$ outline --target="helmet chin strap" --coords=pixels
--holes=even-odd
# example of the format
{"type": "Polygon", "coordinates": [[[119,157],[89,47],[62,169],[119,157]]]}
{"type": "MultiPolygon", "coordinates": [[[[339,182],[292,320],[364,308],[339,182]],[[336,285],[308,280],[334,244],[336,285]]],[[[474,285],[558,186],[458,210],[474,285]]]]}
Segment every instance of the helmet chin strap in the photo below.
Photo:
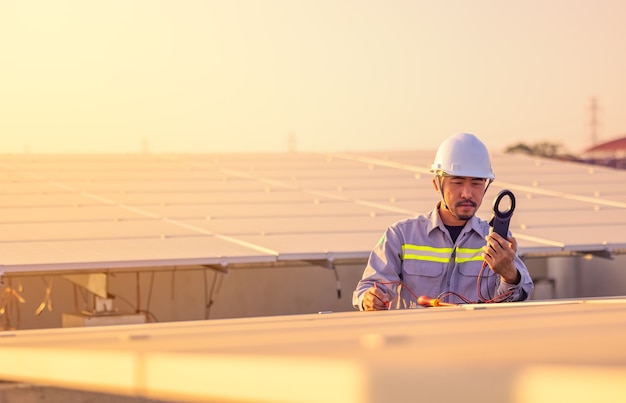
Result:
{"type": "Polygon", "coordinates": [[[445,200],[446,199],[442,197],[443,205],[446,210],[457,220],[466,222],[469,220],[463,220],[461,219],[456,215],[454,211],[449,208],[445,200]]]}
{"type": "Polygon", "coordinates": [[[443,190],[442,181],[442,175],[438,175],[436,176],[437,180],[437,184],[442,198],[443,206],[444,206],[446,210],[450,211],[450,210],[447,205],[444,194],[443,190]]]}
{"type": "Polygon", "coordinates": [[[437,182],[439,190],[441,195],[443,207],[455,218],[459,221],[459,219],[456,215],[449,207],[445,199],[442,181],[443,183],[443,176],[441,175],[437,175],[437,182]]]}

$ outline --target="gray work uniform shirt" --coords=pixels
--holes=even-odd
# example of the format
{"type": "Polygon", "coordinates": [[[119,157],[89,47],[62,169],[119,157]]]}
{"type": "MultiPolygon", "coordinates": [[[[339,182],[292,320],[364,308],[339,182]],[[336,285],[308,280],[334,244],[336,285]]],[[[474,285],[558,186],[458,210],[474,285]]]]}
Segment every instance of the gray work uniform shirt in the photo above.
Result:
{"type": "Polygon", "coordinates": [[[443,301],[455,303],[465,302],[459,295],[472,302],[479,302],[483,299],[492,299],[510,290],[513,292],[504,300],[509,301],[520,301],[528,299],[532,293],[534,286],[526,266],[519,256],[515,256],[515,265],[521,276],[520,284],[514,285],[502,281],[501,277],[486,267],[480,276],[480,296],[477,290],[477,282],[483,266],[482,249],[486,244],[485,238],[490,229],[488,222],[475,216],[467,222],[454,243],[438,213],[439,203],[435,209],[426,214],[400,221],[388,227],[381,239],[371,252],[367,265],[353,295],[353,304],[355,308],[362,309],[363,293],[372,286],[380,287],[393,297],[392,308],[409,308],[417,306],[417,297],[423,295],[435,298],[447,293],[443,301]]]}

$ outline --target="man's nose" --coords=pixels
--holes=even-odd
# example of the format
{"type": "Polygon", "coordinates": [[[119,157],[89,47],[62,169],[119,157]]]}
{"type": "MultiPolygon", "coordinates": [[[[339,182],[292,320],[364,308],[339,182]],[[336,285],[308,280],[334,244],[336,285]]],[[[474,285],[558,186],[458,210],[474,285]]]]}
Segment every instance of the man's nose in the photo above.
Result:
{"type": "Polygon", "coordinates": [[[471,182],[467,181],[463,183],[462,190],[462,194],[461,194],[463,198],[471,198],[472,192],[472,186],[471,182]]]}

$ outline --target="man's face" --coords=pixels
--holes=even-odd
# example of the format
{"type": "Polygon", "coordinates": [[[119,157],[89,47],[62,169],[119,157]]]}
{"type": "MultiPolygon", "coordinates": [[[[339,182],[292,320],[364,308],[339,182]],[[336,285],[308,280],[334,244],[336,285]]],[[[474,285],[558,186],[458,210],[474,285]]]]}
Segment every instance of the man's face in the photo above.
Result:
{"type": "Polygon", "coordinates": [[[448,208],[456,220],[468,220],[474,216],[482,202],[487,183],[486,179],[479,178],[452,176],[443,176],[442,181],[443,195],[448,208]]]}

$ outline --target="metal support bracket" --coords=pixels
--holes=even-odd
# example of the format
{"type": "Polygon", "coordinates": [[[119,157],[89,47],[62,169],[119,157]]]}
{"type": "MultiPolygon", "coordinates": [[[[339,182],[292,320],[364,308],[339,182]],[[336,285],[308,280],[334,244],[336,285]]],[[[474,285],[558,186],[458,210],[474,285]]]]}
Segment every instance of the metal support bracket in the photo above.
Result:
{"type": "Polygon", "coordinates": [[[335,277],[336,281],[337,293],[337,298],[341,300],[342,293],[340,281],[338,273],[333,259],[331,258],[320,260],[304,260],[306,263],[328,269],[334,272],[335,277]]]}

